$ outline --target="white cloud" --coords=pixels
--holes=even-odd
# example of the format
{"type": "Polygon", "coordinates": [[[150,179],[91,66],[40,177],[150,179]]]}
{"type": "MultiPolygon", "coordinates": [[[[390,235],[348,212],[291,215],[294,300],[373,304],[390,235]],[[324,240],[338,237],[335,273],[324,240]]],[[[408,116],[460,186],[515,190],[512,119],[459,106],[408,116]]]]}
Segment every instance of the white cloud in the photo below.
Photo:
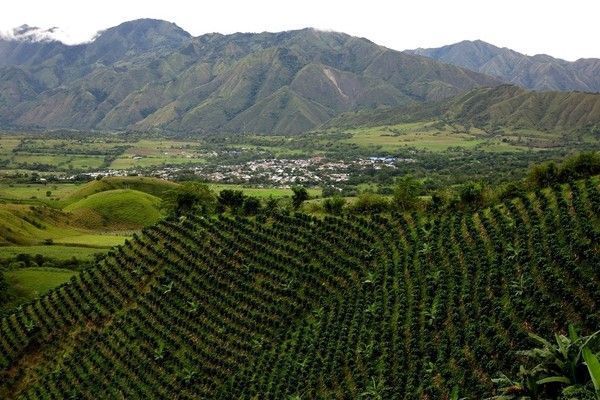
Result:
{"type": "Polygon", "coordinates": [[[545,1],[527,0],[478,1],[472,0],[421,0],[417,1],[381,0],[307,0],[291,2],[270,0],[222,0],[215,2],[180,0],[160,1],[156,0],[138,1],[108,0],[91,2],[60,0],[32,0],[25,2],[7,1],[0,14],[0,31],[7,32],[14,27],[25,23],[43,27],[59,26],[61,31],[53,35],[68,43],[89,41],[98,31],[128,20],[146,17],[162,19],[174,22],[194,35],[212,32],[232,33],[238,31],[251,32],[287,30],[308,27],[339,31],[368,38],[377,43],[399,50],[420,47],[435,47],[467,39],[481,39],[497,45],[509,47],[527,54],[544,53],[571,60],[583,57],[600,57],[600,47],[597,40],[597,19],[600,14],[600,0],[545,1]]]}

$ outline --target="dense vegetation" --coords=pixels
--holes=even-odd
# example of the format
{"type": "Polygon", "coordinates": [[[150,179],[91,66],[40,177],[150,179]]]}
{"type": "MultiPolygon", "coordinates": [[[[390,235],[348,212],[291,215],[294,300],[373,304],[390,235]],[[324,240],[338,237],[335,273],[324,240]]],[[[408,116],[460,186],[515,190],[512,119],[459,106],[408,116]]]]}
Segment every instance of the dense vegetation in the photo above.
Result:
{"type": "Polygon", "coordinates": [[[0,321],[1,396],[9,398],[250,398],[254,396],[270,398],[483,398],[497,389],[492,380],[502,373],[516,377],[521,359],[517,352],[531,347],[530,332],[548,337],[572,324],[585,336],[600,327],[599,223],[600,189],[597,177],[536,191],[479,211],[460,210],[427,217],[414,213],[367,217],[317,218],[303,214],[274,214],[265,221],[230,217],[208,218],[195,212],[161,222],[109,254],[106,259],[50,293],[14,312],[0,321]]]}

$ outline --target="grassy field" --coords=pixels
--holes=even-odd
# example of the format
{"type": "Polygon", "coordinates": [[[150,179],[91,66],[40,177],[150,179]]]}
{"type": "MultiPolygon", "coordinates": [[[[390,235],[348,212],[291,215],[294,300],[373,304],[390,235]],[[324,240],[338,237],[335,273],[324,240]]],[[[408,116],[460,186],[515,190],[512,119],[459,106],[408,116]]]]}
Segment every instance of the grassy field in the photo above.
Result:
{"type": "Polygon", "coordinates": [[[58,169],[69,170],[76,169],[95,169],[100,168],[103,163],[104,157],[100,156],[78,155],[45,154],[40,154],[18,153],[9,158],[13,166],[23,166],[35,164],[39,164],[55,166],[58,169]]]}
{"type": "Polygon", "coordinates": [[[6,271],[5,276],[10,288],[9,295],[13,295],[13,300],[8,304],[6,308],[26,302],[38,297],[53,288],[68,281],[78,272],[70,270],[56,268],[34,267],[29,268],[22,268],[6,271]]]}
{"type": "Polygon", "coordinates": [[[446,126],[440,127],[438,123],[432,122],[417,122],[388,126],[370,127],[348,130],[352,137],[343,140],[343,142],[369,148],[377,148],[387,151],[392,151],[404,148],[412,148],[436,152],[442,152],[453,148],[478,149],[482,151],[496,151],[519,152],[532,148],[544,148],[557,139],[556,135],[550,135],[544,132],[532,131],[517,131],[503,132],[501,136],[497,135],[491,135],[475,128],[471,128],[468,133],[456,128],[446,126]],[[524,135],[529,141],[520,141],[524,135]]]}
{"type": "MultiPolygon", "coordinates": [[[[247,195],[262,198],[274,197],[275,198],[290,197],[293,193],[291,189],[287,188],[271,188],[249,187],[244,185],[232,184],[214,184],[212,183],[208,186],[216,193],[226,189],[235,190],[242,190],[247,195]]],[[[321,189],[317,188],[309,188],[308,191],[311,197],[321,196],[321,189]]]]}
{"type": "Polygon", "coordinates": [[[74,257],[80,260],[89,260],[93,259],[93,255],[99,253],[104,253],[108,251],[110,247],[100,248],[76,246],[54,245],[33,245],[31,246],[6,246],[0,247],[0,259],[12,258],[19,254],[27,254],[33,256],[39,254],[43,255],[45,257],[60,260],[68,260],[74,257]]]}
{"type": "Polygon", "coordinates": [[[89,234],[83,233],[77,235],[62,237],[53,241],[55,244],[79,246],[104,248],[111,247],[123,244],[130,236],[123,234],[95,234],[93,233],[89,234]]]}
{"type": "Polygon", "coordinates": [[[110,164],[110,168],[117,169],[143,168],[167,165],[196,164],[205,162],[205,154],[201,149],[201,142],[191,141],[156,140],[140,140],[134,143],[124,152],[110,164]]]}
{"type": "Polygon", "coordinates": [[[197,164],[205,162],[206,154],[201,141],[186,141],[166,139],[151,139],[133,140],[121,139],[108,135],[97,137],[83,137],[76,139],[61,139],[31,136],[0,135],[0,161],[8,160],[7,170],[24,169],[36,170],[39,165],[50,166],[55,170],[65,172],[95,170],[105,167],[116,169],[123,169],[157,167],[168,165],[197,164]],[[107,164],[105,164],[106,157],[110,157],[107,164]]]}
{"type": "Polygon", "coordinates": [[[36,183],[34,184],[0,184],[0,199],[11,200],[29,200],[34,199],[51,204],[64,199],[70,196],[80,189],[82,185],[80,184],[63,183],[57,184],[48,184],[36,183]],[[47,192],[51,192],[48,197],[47,192]]]}
{"type": "MultiPolygon", "coordinates": [[[[33,200],[57,207],[64,207],[69,205],[96,193],[117,189],[131,189],[161,197],[168,191],[177,187],[176,183],[149,177],[109,177],[101,180],[80,184],[65,183],[55,184],[0,184],[0,199],[8,201],[24,201],[33,200]],[[48,191],[50,195],[46,196],[48,191]]],[[[291,196],[292,192],[290,188],[267,188],[236,184],[217,184],[210,183],[209,187],[217,193],[224,189],[242,190],[246,195],[264,198],[272,196],[277,198],[291,196]]],[[[320,196],[321,190],[317,188],[311,188],[308,193],[312,196],[320,196]]]]}
{"type": "Polygon", "coordinates": [[[71,204],[64,208],[64,211],[71,213],[74,219],[82,225],[90,228],[114,230],[135,229],[157,222],[163,215],[160,206],[161,200],[157,197],[140,191],[129,189],[116,189],[96,193],[71,204]]]}

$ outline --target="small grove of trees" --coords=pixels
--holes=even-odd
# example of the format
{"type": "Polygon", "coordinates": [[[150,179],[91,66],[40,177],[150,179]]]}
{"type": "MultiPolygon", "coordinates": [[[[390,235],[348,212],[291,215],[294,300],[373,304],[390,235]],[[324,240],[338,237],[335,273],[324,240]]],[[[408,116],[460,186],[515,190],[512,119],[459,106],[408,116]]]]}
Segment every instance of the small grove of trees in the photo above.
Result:
{"type": "Polygon", "coordinates": [[[249,216],[258,214],[261,210],[261,203],[259,199],[255,197],[245,195],[242,190],[223,189],[217,197],[217,212],[223,212],[228,211],[234,214],[241,214],[249,216]]]}
{"type": "Polygon", "coordinates": [[[568,158],[559,164],[552,161],[532,166],[528,172],[527,181],[528,185],[533,188],[541,188],[551,186],[556,184],[584,178],[595,175],[600,174],[600,152],[596,151],[594,152],[584,152],[568,158]]]}
{"type": "Polygon", "coordinates": [[[570,326],[568,336],[556,334],[554,343],[536,335],[530,334],[531,338],[538,344],[537,348],[520,352],[527,360],[528,366],[521,366],[517,379],[511,379],[505,375],[493,380],[498,387],[499,395],[493,398],[499,400],[521,399],[536,400],[595,400],[600,399],[600,362],[598,358],[600,351],[600,331],[588,336],[579,336],[573,326],[570,326]]]}
{"type": "Polygon", "coordinates": [[[39,254],[33,255],[25,253],[21,253],[11,257],[0,260],[0,271],[2,268],[9,269],[28,267],[43,267],[58,268],[76,270],[81,270],[98,263],[105,255],[101,253],[96,253],[92,260],[85,260],[79,259],[74,256],[69,259],[64,260],[52,258],[39,254]]]}
{"type": "MultiPolygon", "coordinates": [[[[236,215],[242,215],[251,216],[256,215],[263,211],[263,205],[259,198],[248,196],[241,190],[225,189],[221,190],[218,195],[215,195],[208,185],[194,182],[189,182],[181,185],[167,193],[163,199],[162,207],[170,213],[177,215],[181,215],[194,209],[206,214],[229,212],[236,215]]],[[[264,211],[268,213],[272,213],[279,208],[277,199],[271,198],[266,201],[264,211]]]]}
{"type": "Polygon", "coordinates": [[[241,209],[244,203],[245,197],[244,193],[240,190],[223,189],[217,197],[217,209],[219,212],[223,212],[227,210],[231,211],[233,213],[238,213],[241,209]]]}
{"type": "Polygon", "coordinates": [[[180,215],[193,209],[194,208],[198,208],[205,213],[213,211],[216,203],[214,194],[206,184],[194,182],[187,182],[167,192],[163,198],[162,207],[172,214],[180,215]]]}

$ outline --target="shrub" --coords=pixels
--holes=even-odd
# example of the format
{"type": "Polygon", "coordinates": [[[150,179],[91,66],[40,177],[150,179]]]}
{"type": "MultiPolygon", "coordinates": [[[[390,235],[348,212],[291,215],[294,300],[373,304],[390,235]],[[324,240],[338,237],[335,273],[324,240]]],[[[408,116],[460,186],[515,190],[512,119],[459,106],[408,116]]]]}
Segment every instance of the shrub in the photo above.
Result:
{"type": "Polygon", "coordinates": [[[545,187],[550,186],[554,184],[558,181],[558,169],[556,163],[552,162],[548,162],[542,164],[534,165],[529,171],[527,178],[529,185],[534,188],[538,187],[545,187]]]}
{"type": "Polygon", "coordinates": [[[309,199],[309,196],[307,191],[305,187],[296,186],[291,188],[293,192],[292,199],[292,204],[294,209],[298,209],[302,204],[305,201],[309,199]]]}
{"type": "Polygon", "coordinates": [[[324,211],[330,214],[336,215],[340,215],[343,211],[346,204],[346,200],[339,196],[335,196],[326,199],[323,203],[323,207],[324,211]]]}
{"type": "Polygon", "coordinates": [[[242,190],[223,189],[219,194],[217,198],[217,202],[220,209],[224,212],[227,208],[233,212],[235,212],[244,206],[245,196],[242,190]]]}
{"type": "Polygon", "coordinates": [[[352,206],[352,210],[361,213],[366,213],[375,214],[384,212],[389,210],[389,204],[388,200],[384,197],[380,195],[370,192],[364,192],[359,195],[357,199],[352,206]]]}
{"type": "Polygon", "coordinates": [[[421,183],[416,179],[410,175],[407,175],[397,180],[397,181],[393,191],[392,206],[399,211],[407,211],[415,209],[419,203],[419,197],[421,190],[421,183]]]}
{"type": "Polygon", "coordinates": [[[483,185],[479,183],[469,182],[469,183],[462,185],[459,191],[459,195],[460,203],[463,207],[469,208],[478,207],[482,206],[484,202],[484,189],[483,185]]]}
{"type": "Polygon", "coordinates": [[[261,203],[259,199],[255,197],[246,197],[243,203],[243,211],[244,215],[255,215],[260,211],[261,207],[261,203]]]}

